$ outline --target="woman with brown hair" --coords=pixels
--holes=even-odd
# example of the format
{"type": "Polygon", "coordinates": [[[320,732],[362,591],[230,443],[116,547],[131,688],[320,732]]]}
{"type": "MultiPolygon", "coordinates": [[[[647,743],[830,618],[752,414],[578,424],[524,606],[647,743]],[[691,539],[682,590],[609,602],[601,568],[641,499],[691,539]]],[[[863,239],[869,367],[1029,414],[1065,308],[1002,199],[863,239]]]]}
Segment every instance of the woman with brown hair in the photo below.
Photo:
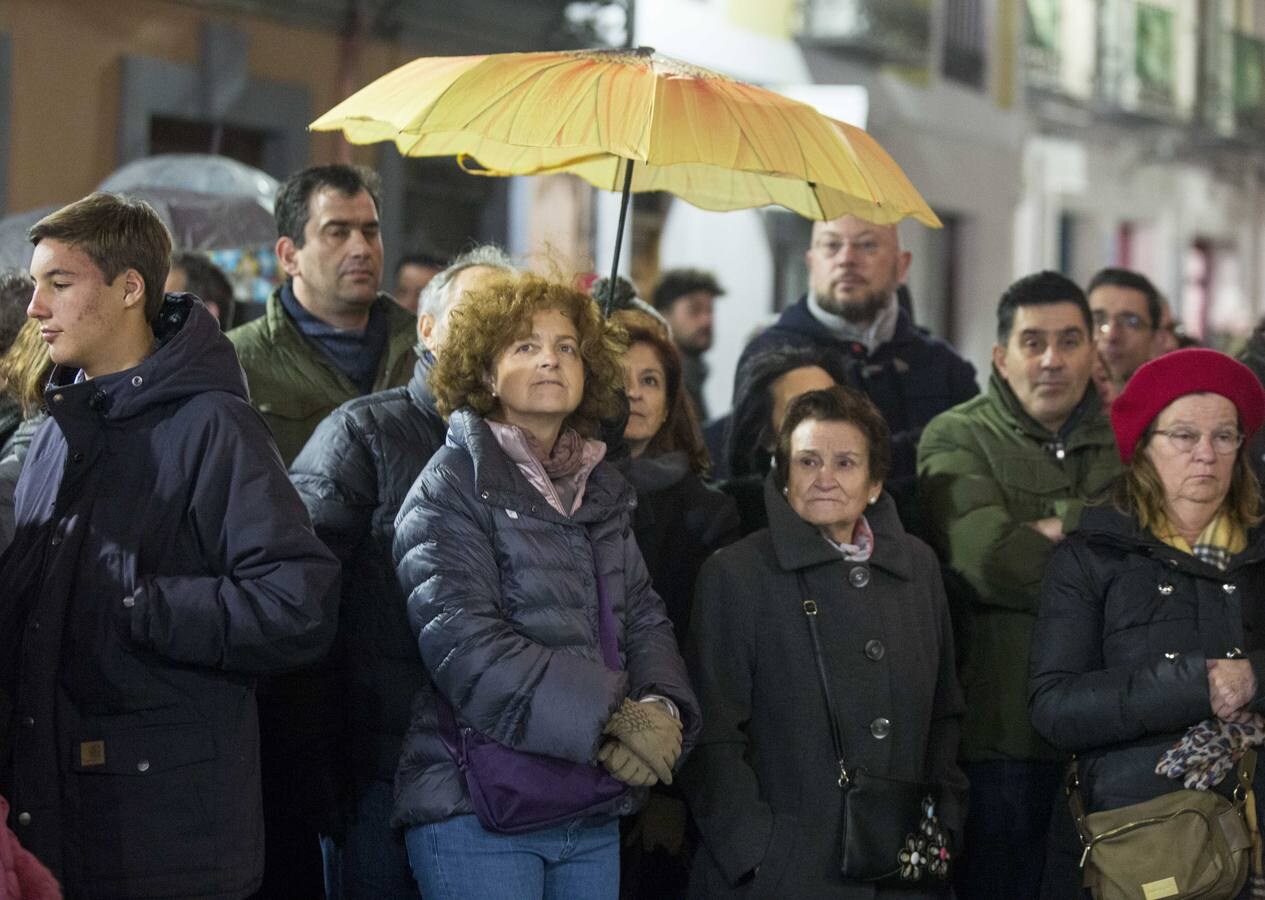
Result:
{"type": "MultiPolygon", "coordinates": [[[[1117,812],[1136,821],[1154,817],[1144,805],[1189,786],[1223,795],[1227,807],[1238,786],[1233,764],[1246,749],[1265,740],[1265,535],[1260,526],[1259,489],[1244,447],[1265,421],[1265,392],[1249,368],[1225,355],[1208,349],[1184,349],[1157,358],[1138,368],[1112,406],[1111,419],[1124,469],[1111,502],[1084,510],[1078,528],[1060,543],[1047,566],[1031,648],[1030,711],[1034,727],[1058,750],[1075,755],[1085,828],[1095,827],[1094,813],[1117,812]]],[[[1180,841],[1153,841],[1146,880],[1182,879],[1183,853],[1208,849],[1193,831],[1180,841]]],[[[1242,854],[1233,863],[1215,868],[1229,873],[1230,886],[1200,888],[1199,896],[1232,896],[1246,875],[1246,860],[1242,854]]],[[[1112,877],[1095,847],[1086,851],[1081,863],[1096,894],[1112,877]]],[[[1255,794],[1261,798],[1265,780],[1258,766],[1255,794]]]]}
{"type": "Polygon", "coordinates": [[[699,726],[699,712],[663,604],[654,592],[631,531],[633,489],[604,459],[606,447],[592,436],[618,406],[623,335],[603,320],[593,299],[571,288],[533,276],[502,279],[470,292],[450,314],[448,335],[430,377],[437,407],[449,420],[448,439],[415,482],[397,517],[394,554],[410,622],[431,680],[417,694],[397,773],[394,824],[404,830],[407,853],[422,894],[430,900],[469,897],[615,898],[619,890],[618,817],[634,811],[644,795],[635,789],[670,780],[699,726]]]}
{"type": "MultiPolygon", "coordinates": [[[[681,355],[661,320],[640,310],[621,310],[612,317],[628,333],[629,345],[623,356],[625,392],[630,406],[624,438],[632,457],[626,474],[637,492],[638,506],[633,519],[635,536],[656,591],[663,599],[679,641],[685,641],[695,582],[702,564],[712,553],[741,537],[737,508],[732,498],[706,485],[702,480],[708,469],[708,455],[684,381],[681,355]]],[[[655,787],[641,816],[627,824],[623,858],[622,897],[664,900],[684,896],[688,887],[690,846],[687,840],[685,804],[673,788],[655,787]]]]}
{"type": "Polygon", "coordinates": [[[703,731],[680,780],[702,839],[689,886],[694,897],[815,898],[932,897],[945,888],[965,805],[966,781],[957,763],[959,724],[965,707],[955,674],[952,631],[938,563],[930,548],[904,531],[884,483],[892,462],[888,428],[874,404],[860,391],[838,386],[804,393],[790,403],[776,437],[776,464],[763,485],[769,526],[716,553],[701,569],[688,655],[704,716],[703,731]],[[870,779],[900,788],[900,798],[875,789],[870,779]],[[900,884],[876,887],[869,879],[886,876],[900,884]],[[878,803],[861,807],[863,793],[878,803]]]}
{"type": "Polygon", "coordinates": [[[0,390],[16,411],[14,427],[4,434],[0,454],[0,553],[6,548],[12,539],[14,527],[14,494],[32,436],[48,415],[41,411],[44,389],[53,368],[47,345],[40,335],[40,322],[30,318],[19,331],[11,346],[0,358],[0,390]]]}
{"type": "Polygon", "coordinates": [[[711,553],[741,537],[737,511],[733,499],[703,483],[710,460],[684,383],[681,356],[662,324],[644,312],[623,309],[612,318],[628,332],[629,346],[622,358],[629,415],[624,434],[632,459],[628,475],[637,491],[639,505],[634,517],[635,534],[655,590],[661,595],[680,641],[688,631],[689,608],[698,571],[711,553]]]}

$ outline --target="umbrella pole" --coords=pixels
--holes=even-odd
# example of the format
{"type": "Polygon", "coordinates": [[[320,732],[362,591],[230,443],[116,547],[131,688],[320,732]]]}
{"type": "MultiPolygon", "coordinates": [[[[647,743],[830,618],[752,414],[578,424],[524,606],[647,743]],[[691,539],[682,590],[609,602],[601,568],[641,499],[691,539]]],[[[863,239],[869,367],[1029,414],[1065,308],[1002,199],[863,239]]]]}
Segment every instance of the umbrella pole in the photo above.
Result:
{"type": "Polygon", "coordinates": [[[625,175],[622,191],[621,204],[617,227],[615,248],[607,294],[604,306],[604,314],[608,319],[611,314],[619,263],[626,218],[630,199],[632,175],[634,161],[630,158],[626,162],[625,175]]]}

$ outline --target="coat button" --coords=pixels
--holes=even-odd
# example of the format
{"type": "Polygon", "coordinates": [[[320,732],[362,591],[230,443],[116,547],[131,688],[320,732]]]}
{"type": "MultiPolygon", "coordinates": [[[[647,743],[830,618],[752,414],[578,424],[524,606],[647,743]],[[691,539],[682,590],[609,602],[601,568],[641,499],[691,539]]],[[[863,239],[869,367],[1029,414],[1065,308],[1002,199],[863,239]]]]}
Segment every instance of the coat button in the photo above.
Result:
{"type": "Polygon", "coordinates": [[[143,773],[147,772],[150,768],[150,761],[143,759],[137,763],[136,767],[138,772],[143,773]]]}
{"type": "Polygon", "coordinates": [[[1173,584],[1163,583],[1158,586],[1158,592],[1162,595],[1167,596],[1172,594],[1174,589],[1173,584]]]}
{"type": "Polygon", "coordinates": [[[1236,589],[1236,585],[1232,583],[1226,583],[1222,585],[1222,590],[1228,595],[1235,593],[1236,589]]]}
{"type": "Polygon", "coordinates": [[[135,603],[134,595],[128,595],[123,598],[122,603],[125,608],[130,609],[134,607],[135,603]]]}
{"type": "Polygon", "coordinates": [[[1178,659],[1181,653],[1174,651],[1164,652],[1164,657],[1168,660],[1173,661],[1178,659]]]}
{"type": "Polygon", "coordinates": [[[857,588],[863,588],[868,585],[870,578],[870,574],[868,568],[863,566],[854,566],[849,573],[849,580],[852,585],[857,588]]]}
{"type": "Polygon", "coordinates": [[[489,492],[485,490],[480,493],[480,497],[485,501],[489,499],[489,492]]]}
{"type": "Polygon", "coordinates": [[[870,726],[870,730],[873,737],[879,740],[887,738],[891,731],[891,723],[889,719],[885,717],[878,717],[871,722],[870,726]]]}
{"type": "Polygon", "coordinates": [[[143,378],[139,375],[134,375],[131,380],[131,384],[135,387],[140,387],[143,383],[143,378]]]}
{"type": "Polygon", "coordinates": [[[882,659],[885,653],[885,647],[881,641],[875,639],[867,642],[865,646],[865,654],[870,660],[877,661],[882,659]]]}
{"type": "Polygon", "coordinates": [[[32,818],[30,812],[21,812],[17,817],[17,821],[19,825],[26,826],[30,825],[32,818]]]}

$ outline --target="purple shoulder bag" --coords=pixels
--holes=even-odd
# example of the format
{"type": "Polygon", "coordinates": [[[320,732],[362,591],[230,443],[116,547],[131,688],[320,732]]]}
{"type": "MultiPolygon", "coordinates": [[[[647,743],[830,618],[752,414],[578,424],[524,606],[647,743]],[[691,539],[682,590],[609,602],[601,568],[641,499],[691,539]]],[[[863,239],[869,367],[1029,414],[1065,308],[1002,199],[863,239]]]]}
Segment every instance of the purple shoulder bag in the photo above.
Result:
{"type": "MultiPolygon", "coordinates": [[[[512,749],[467,726],[459,726],[450,703],[436,692],[439,734],[448,752],[462,773],[475,814],[485,831],[510,835],[545,828],[597,812],[627,791],[627,786],[610,775],[601,765],[589,765],[512,749]]],[[[614,671],[620,670],[614,618],[602,577],[598,574],[598,635],[605,666],[614,671]]]]}

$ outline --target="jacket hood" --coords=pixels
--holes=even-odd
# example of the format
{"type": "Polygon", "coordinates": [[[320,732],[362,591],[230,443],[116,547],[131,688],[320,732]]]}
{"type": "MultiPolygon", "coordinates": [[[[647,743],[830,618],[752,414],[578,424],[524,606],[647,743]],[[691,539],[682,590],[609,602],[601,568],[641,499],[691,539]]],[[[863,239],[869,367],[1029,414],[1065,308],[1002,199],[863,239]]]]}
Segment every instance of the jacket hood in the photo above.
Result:
{"type": "Polygon", "coordinates": [[[55,368],[46,391],[91,393],[91,407],[107,420],[120,421],[139,415],[151,408],[210,391],[225,391],[248,401],[249,396],[244,375],[231,342],[224,336],[217,322],[198,298],[189,293],[167,294],[153,325],[157,345],[155,350],[138,365],[129,369],[76,384],[77,369],[60,365],[55,368]]]}
{"type": "Polygon", "coordinates": [[[464,407],[455,411],[450,418],[447,443],[468,453],[474,465],[475,487],[480,499],[491,505],[526,513],[544,519],[561,523],[585,523],[602,520],[618,512],[636,508],[636,498],[632,486],[610,465],[599,463],[589,475],[582,504],[570,519],[556,512],[530,483],[500,446],[484,418],[469,408],[464,407]]]}
{"type": "MultiPolygon", "coordinates": [[[[771,475],[765,479],[764,494],[770,534],[779,565],[783,570],[793,571],[827,563],[844,561],[841,553],[824,539],[816,527],[802,519],[791,507],[776,485],[775,478],[771,475]]],[[[900,522],[894,501],[885,490],[874,505],[866,508],[864,515],[874,537],[873,553],[867,563],[904,580],[912,579],[912,571],[904,540],[906,533],[900,522]]]]}

